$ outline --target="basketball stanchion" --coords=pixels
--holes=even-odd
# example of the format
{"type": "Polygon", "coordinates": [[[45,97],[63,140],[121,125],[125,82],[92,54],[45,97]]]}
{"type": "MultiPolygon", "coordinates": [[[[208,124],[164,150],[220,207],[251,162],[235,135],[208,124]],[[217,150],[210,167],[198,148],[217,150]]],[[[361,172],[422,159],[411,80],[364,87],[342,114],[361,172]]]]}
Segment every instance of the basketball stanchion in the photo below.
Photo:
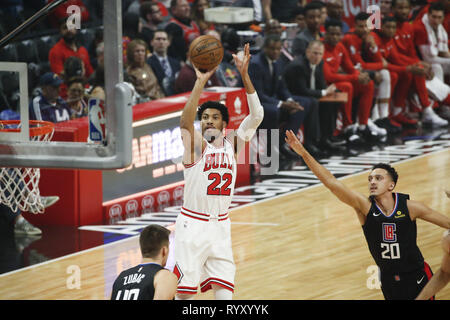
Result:
{"type": "MultiPolygon", "coordinates": [[[[43,213],[45,208],[42,202],[39,190],[40,168],[10,167],[0,167],[0,203],[10,207],[15,213],[18,209],[33,213],[43,213]]],[[[30,120],[29,125],[30,141],[43,142],[50,141],[54,132],[54,124],[46,121],[30,120]]],[[[20,132],[20,120],[0,120],[0,132],[20,132]]]]}

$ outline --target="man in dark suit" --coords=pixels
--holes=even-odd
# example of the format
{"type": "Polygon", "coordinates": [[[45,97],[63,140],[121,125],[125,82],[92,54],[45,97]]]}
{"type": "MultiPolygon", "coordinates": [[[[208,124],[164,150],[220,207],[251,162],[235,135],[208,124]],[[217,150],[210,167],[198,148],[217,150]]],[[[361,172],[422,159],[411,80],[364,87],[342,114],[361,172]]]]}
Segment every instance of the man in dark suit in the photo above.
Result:
{"type": "Polygon", "coordinates": [[[169,96],[175,94],[174,87],[175,80],[181,68],[181,65],[179,61],[167,55],[168,48],[170,44],[167,32],[164,30],[157,30],[154,34],[151,43],[152,48],[153,46],[153,54],[147,61],[154,73],[158,80],[159,84],[163,89],[166,96],[169,96]]]}
{"type": "Polygon", "coordinates": [[[279,151],[289,157],[297,158],[285,141],[285,130],[291,130],[297,132],[302,124],[305,123],[305,144],[308,149],[317,156],[323,156],[323,154],[316,145],[320,133],[319,129],[318,110],[312,106],[312,98],[291,95],[282,77],[282,71],[276,60],[280,57],[282,42],[278,36],[274,35],[269,35],[265,37],[262,51],[255,56],[252,60],[249,67],[249,73],[264,109],[264,119],[259,128],[268,130],[268,145],[270,145],[271,130],[276,129],[281,129],[279,137],[280,147],[279,151]]]}
{"type": "Polygon", "coordinates": [[[286,66],[284,73],[284,77],[287,87],[292,94],[306,96],[313,98],[313,103],[319,110],[319,114],[321,133],[321,147],[331,148],[333,149],[340,145],[344,144],[345,140],[333,136],[336,120],[336,114],[340,104],[319,102],[320,98],[326,96],[335,92],[337,87],[333,84],[327,86],[323,72],[323,62],[322,58],[324,53],[324,44],[318,40],[313,40],[308,45],[304,56],[299,56],[286,66]]]}

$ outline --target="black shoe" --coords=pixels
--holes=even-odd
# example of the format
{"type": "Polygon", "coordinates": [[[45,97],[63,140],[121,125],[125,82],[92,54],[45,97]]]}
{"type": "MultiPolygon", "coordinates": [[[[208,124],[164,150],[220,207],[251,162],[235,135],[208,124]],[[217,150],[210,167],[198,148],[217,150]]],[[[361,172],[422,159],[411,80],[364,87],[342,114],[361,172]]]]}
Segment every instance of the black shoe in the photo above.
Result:
{"type": "Polygon", "coordinates": [[[323,158],[328,156],[329,154],[330,153],[325,150],[321,149],[313,144],[309,143],[304,145],[305,148],[313,157],[318,158],[323,158]]]}
{"type": "Polygon", "coordinates": [[[327,146],[334,147],[343,146],[346,144],[346,140],[345,137],[341,136],[332,136],[328,138],[327,137],[324,141],[324,144],[327,146]]]}
{"type": "Polygon", "coordinates": [[[378,127],[386,129],[388,132],[392,134],[399,133],[402,131],[402,128],[400,124],[398,124],[396,125],[391,122],[389,118],[382,118],[374,121],[374,122],[378,127]]]}
{"type": "Polygon", "coordinates": [[[371,142],[378,141],[380,138],[377,134],[371,131],[367,125],[366,124],[365,129],[359,129],[358,127],[358,135],[363,138],[366,142],[371,142]]]}

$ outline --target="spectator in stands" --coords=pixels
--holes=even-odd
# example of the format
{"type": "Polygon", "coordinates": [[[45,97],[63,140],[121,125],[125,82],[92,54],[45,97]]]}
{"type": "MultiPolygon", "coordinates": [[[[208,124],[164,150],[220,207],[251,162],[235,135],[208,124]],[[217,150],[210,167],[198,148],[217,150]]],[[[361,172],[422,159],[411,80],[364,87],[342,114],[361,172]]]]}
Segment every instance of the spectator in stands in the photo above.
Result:
{"type": "Polygon", "coordinates": [[[150,29],[144,28],[138,13],[130,12],[125,12],[123,19],[123,37],[127,44],[131,41],[136,39],[140,39],[144,41],[149,44],[152,38],[152,32],[150,29]]]}
{"type": "Polygon", "coordinates": [[[126,73],[134,87],[136,91],[140,96],[139,102],[143,102],[162,98],[165,96],[151,67],[146,62],[147,45],[143,40],[137,39],[129,43],[127,51],[127,60],[126,73]]]}
{"type": "Polygon", "coordinates": [[[214,24],[211,22],[206,21],[204,15],[204,10],[210,7],[210,5],[209,0],[194,0],[191,7],[191,19],[197,24],[200,29],[201,34],[206,34],[207,29],[208,30],[214,30],[215,28],[214,24]]]}
{"type": "Polygon", "coordinates": [[[448,35],[442,24],[444,20],[445,12],[444,6],[439,1],[431,4],[428,10],[420,20],[415,21],[414,26],[414,31],[415,43],[418,48],[423,60],[431,64],[436,76],[442,81],[444,81],[444,76],[450,76],[450,54],[448,46],[448,35]]]}
{"type": "MultiPolygon", "coordinates": [[[[84,64],[82,60],[76,56],[68,57],[64,64],[64,70],[61,75],[63,82],[60,89],[60,97],[67,101],[67,88],[68,88],[67,84],[68,80],[74,77],[80,77],[86,80],[86,74],[84,64]]],[[[89,87],[89,83],[86,82],[86,89],[90,88],[89,87]]]]}
{"type": "Polygon", "coordinates": [[[221,40],[224,50],[224,54],[223,61],[230,62],[233,60],[232,54],[236,54],[238,49],[240,45],[240,38],[235,29],[230,27],[226,27],[221,33],[221,40]]]}
{"type": "Polygon", "coordinates": [[[85,80],[81,77],[71,77],[67,82],[68,91],[67,89],[68,96],[66,102],[70,109],[71,113],[70,118],[72,119],[84,117],[88,115],[88,97],[86,93],[85,84],[85,80]]]}
{"type": "MultiPolygon", "coordinates": [[[[157,2],[151,1],[143,1],[140,6],[140,18],[142,26],[142,32],[148,35],[152,40],[154,37],[154,33],[158,28],[163,21],[163,17],[160,9],[157,2]]],[[[150,42],[150,51],[154,52],[153,49],[150,42]]]]}
{"type": "Polygon", "coordinates": [[[288,62],[293,61],[293,57],[290,51],[290,50],[289,46],[290,42],[282,37],[283,33],[283,28],[280,23],[277,19],[271,19],[265,23],[264,34],[266,36],[271,35],[275,35],[281,38],[282,40],[282,45],[280,58],[278,60],[279,65],[281,69],[282,71],[288,62]]]}
{"type": "Polygon", "coordinates": [[[53,122],[60,122],[70,120],[70,110],[66,103],[59,95],[59,88],[63,81],[55,73],[48,72],[41,77],[39,82],[42,92],[30,102],[29,111],[31,120],[41,120],[53,122]]]}
{"type": "MultiPolygon", "coordinates": [[[[176,94],[188,92],[192,91],[196,80],[196,76],[195,71],[189,59],[189,53],[188,51],[186,63],[182,66],[180,71],[175,81],[174,85],[176,94]]],[[[204,87],[222,86],[222,85],[218,78],[216,74],[213,74],[208,81],[204,87]]]]}
{"type": "Polygon", "coordinates": [[[56,74],[61,75],[64,69],[64,63],[68,57],[75,56],[80,58],[84,62],[85,72],[88,77],[92,74],[93,70],[90,61],[89,55],[87,49],[83,46],[78,44],[76,40],[77,29],[68,29],[66,23],[65,19],[60,21],[60,32],[61,38],[51,49],[49,53],[49,59],[51,71],[56,74]]]}
{"type": "MultiPolygon", "coordinates": [[[[393,96],[392,102],[393,106],[393,117],[398,121],[406,122],[408,119],[405,114],[406,100],[411,89],[423,100],[428,100],[428,93],[425,84],[425,78],[428,72],[421,64],[418,60],[411,55],[407,56],[400,53],[394,41],[396,34],[397,23],[395,17],[385,17],[382,21],[381,30],[372,33],[380,55],[387,61],[389,70],[398,73],[398,79],[393,96]]],[[[423,107],[422,124],[428,124],[434,126],[445,126],[449,123],[437,115],[433,109],[433,103],[430,102],[427,107],[423,107]]],[[[381,57],[375,60],[378,62],[382,61],[381,57]]],[[[376,58],[378,55],[372,55],[376,58]]]]}
{"type": "Polygon", "coordinates": [[[300,32],[303,31],[306,27],[305,16],[303,7],[299,6],[292,11],[292,14],[290,23],[296,23],[298,27],[298,31],[296,32],[300,32]]]}
{"type": "Polygon", "coordinates": [[[276,19],[281,22],[289,22],[290,20],[292,11],[298,6],[298,0],[261,0],[263,10],[265,19],[266,22],[272,19],[276,19]]]}
{"type": "MultiPolygon", "coordinates": [[[[227,61],[223,59],[216,71],[215,75],[221,84],[221,86],[228,87],[242,87],[243,83],[239,71],[234,64],[227,61]]],[[[215,37],[219,40],[221,40],[221,35],[215,30],[207,30],[205,35],[211,35],[215,37]]]]}
{"type": "Polygon", "coordinates": [[[339,91],[347,92],[348,100],[344,105],[343,116],[343,122],[344,132],[349,134],[349,142],[359,143],[365,140],[373,140],[378,137],[368,128],[367,123],[371,112],[374,90],[374,84],[367,72],[356,69],[351,60],[347,50],[341,41],[342,33],[341,21],[331,19],[325,24],[326,32],[325,37],[324,68],[325,80],[329,83],[334,83],[339,91]],[[354,98],[357,117],[357,124],[352,120],[354,98]]]}
{"type": "MultiPolygon", "coordinates": [[[[70,0],[55,8],[49,15],[49,20],[53,23],[53,27],[57,28],[61,26],[57,22],[62,20],[67,21],[67,18],[73,13],[69,9],[70,6],[76,6],[80,9],[81,19],[81,23],[85,23],[89,21],[89,12],[85,4],[82,0],[70,0]]],[[[48,3],[56,1],[54,0],[48,0],[48,3]]]]}
{"type": "Polygon", "coordinates": [[[167,32],[163,29],[154,32],[154,35],[150,45],[153,47],[153,54],[147,61],[148,64],[152,69],[158,80],[159,85],[163,89],[166,96],[172,96],[175,92],[174,84],[179,72],[181,68],[181,65],[179,61],[167,55],[167,53],[170,42],[167,32]]]}
{"type": "Polygon", "coordinates": [[[294,56],[300,56],[304,55],[307,46],[310,41],[315,40],[320,40],[323,36],[320,31],[321,21],[321,11],[322,5],[317,2],[312,2],[307,4],[304,8],[304,12],[306,24],[306,28],[297,34],[293,42],[292,47],[292,52],[294,56]]]}
{"type": "Polygon", "coordinates": [[[350,28],[346,22],[342,20],[344,12],[343,7],[343,0],[329,0],[326,4],[327,16],[326,21],[330,19],[334,19],[342,22],[342,33],[345,34],[349,31],[350,28]]]}
{"type": "Polygon", "coordinates": [[[186,57],[189,46],[190,43],[201,34],[199,26],[195,22],[190,19],[190,7],[187,0],[172,0],[171,2],[170,9],[172,16],[165,28],[171,39],[171,44],[168,50],[168,54],[182,62],[186,61],[186,57]]]}
{"type": "Polygon", "coordinates": [[[330,149],[338,149],[338,146],[345,144],[346,140],[333,135],[335,129],[337,108],[338,110],[340,104],[330,103],[322,103],[317,100],[322,97],[336,93],[336,86],[333,84],[327,86],[323,71],[323,64],[324,44],[318,40],[312,40],[309,44],[306,50],[305,56],[296,58],[285,67],[284,77],[288,90],[294,95],[310,97],[319,103],[319,115],[321,132],[320,133],[320,147],[330,149]]]}
{"type": "MultiPolygon", "coordinates": [[[[372,115],[373,121],[369,117],[368,122],[369,129],[382,136],[386,136],[387,129],[378,127],[374,121],[388,121],[389,111],[389,103],[392,91],[391,88],[391,77],[394,78],[393,84],[397,83],[397,74],[393,73],[391,75],[387,68],[387,62],[370,63],[367,59],[367,55],[365,51],[369,49],[370,44],[368,38],[372,38],[367,24],[370,14],[363,12],[356,14],[354,31],[345,35],[341,41],[346,48],[354,65],[361,70],[368,72],[376,87],[375,94],[375,104],[372,109],[372,115]],[[385,120],[378,120],[380,119],[387,119],[385,120]]],[[[395,131],[398,132],[402,128],[393,126],[389,128],[391,132],[395,131]]]]}
{"type": "Polygon", "coordinates": [[[309,150],[318,156],[324,155],[317,146],[320,133],[317,105],[313,105],[313,100],[307,97],[295,96],[290,93],[282,77],[282,71],[278,65],[278,60],[281,52],[282,40],[276,35],[269,35],[265,37],[262,51],[255,55],[249,65],[249,74],[263,106],[264,110],[264,119],[259,128],[268,130],[268,145],[279,143],[270,141],[271,134],[271,130],[276,129],[280,129],[279,151],[286,156],[296,158],[296,157],[285,143],[284,139],[286,130],[292,130],[297,133],[303,123],[305,126],[305,144],[309,150]]]}

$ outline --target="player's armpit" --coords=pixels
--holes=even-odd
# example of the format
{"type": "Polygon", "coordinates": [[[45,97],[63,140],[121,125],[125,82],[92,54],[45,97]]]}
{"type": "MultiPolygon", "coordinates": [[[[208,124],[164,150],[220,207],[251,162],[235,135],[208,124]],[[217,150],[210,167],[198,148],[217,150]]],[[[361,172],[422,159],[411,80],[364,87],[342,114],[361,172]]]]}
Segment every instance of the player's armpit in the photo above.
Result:
{"type": "Polygon", "coordinates": [[[168,270],[164,269],[158,272],[155,276],[154,280],[154,284],[155,292],[153,300],[172,300],[175,296],[177,288],[177,276],[168,270]]]}

